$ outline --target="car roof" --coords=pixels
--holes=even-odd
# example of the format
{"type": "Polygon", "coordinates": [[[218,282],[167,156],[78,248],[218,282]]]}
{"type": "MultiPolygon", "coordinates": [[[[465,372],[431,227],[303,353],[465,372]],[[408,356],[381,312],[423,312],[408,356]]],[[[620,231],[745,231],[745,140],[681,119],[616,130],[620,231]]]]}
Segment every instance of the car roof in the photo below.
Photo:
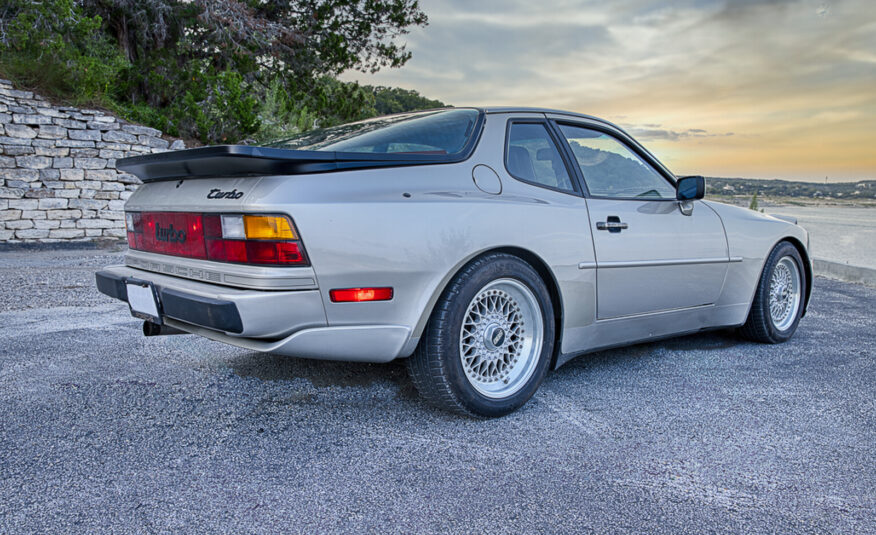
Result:
{"type": "Polygon", "coordinates": [[[565,115],[571,117],[591,120],[599,122],[625,133],[621,127],[609,121],[595,116],[564,110],[536,107],[491,106],[484,106],[477,108],[488,114],[521,113],[536,113],[565,115]]]}

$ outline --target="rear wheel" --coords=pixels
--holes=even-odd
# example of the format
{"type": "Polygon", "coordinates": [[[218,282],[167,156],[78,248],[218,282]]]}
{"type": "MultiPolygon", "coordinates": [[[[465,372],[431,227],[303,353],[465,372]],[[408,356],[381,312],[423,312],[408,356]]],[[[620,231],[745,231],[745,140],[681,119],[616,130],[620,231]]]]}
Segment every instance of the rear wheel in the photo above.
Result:
{"type": "Polygon", "coordinates": [[[426,327],[416,352],[408,361],[408,368],[414,384],[422,396],[440,408],[477,416],[494,417],[505,415],[519,408],[531,397],[546,375],[554,343],[554,314],[548,290],[538,273],[528,264],[515,256],[497,253],[475,260],[456,275],[440,298],[426,327]]]}
{"type": "Polygon", "coordinates": [[[793,336],[802,315],[803,301],[808,283],[803,266],[803,261],[796,247],[787,242],[781,242],[772,251],[765,264],[747,321],[740,329],[741,334],[748,339],[764,343],[778,343],[785,342],[793,336]]]}

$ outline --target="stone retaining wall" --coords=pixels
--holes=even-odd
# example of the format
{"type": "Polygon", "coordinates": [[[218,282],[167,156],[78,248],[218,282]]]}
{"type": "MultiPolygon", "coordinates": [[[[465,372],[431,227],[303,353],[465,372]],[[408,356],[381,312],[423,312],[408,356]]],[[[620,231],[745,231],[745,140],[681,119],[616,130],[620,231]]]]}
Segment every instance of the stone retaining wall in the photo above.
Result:
{"type": "Polygon", "coordinates": [[[181,140],[170,142],[156,129],[128,123],[102,111],[55,106],[43,98],[28,91],[16,91],[8,81],[0,80],[0,243],[33,242],[48,242],[123,238],[125,234],[123,204],[141,182],[137,177],[115,170],[116,158],[185,148],[181,140]]]}

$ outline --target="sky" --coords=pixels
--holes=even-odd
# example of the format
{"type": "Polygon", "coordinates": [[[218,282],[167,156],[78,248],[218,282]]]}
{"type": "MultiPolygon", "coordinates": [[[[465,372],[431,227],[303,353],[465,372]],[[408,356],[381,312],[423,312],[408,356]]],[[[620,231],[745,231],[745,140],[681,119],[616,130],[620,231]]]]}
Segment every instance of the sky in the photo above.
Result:
{"type": "Polygon", "coordinates": [[[677,174],[825,181],[876,179],[876,0],[693,0],[670,2],[647,0],[420,0],[430,24],[402,37],[413,58],[401,69],[384,69],[373,75],[347,71],[341,78],[366,84],[404,87],[455,106],[501,105],[549,107],[596,115],[621,125],[677,174]]]}

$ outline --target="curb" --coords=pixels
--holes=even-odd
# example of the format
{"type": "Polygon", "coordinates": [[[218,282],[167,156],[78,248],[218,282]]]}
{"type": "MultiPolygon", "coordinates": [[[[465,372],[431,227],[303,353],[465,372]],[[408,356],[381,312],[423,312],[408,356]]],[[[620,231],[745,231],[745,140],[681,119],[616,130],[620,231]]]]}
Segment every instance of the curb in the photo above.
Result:
{"type": "Polygon", "coordinates": [[[813,267],[815,274],[848,282],[863,284],[872,287],[876,287],[876,269],[852,265],[836,262],[815,258],[813,261],[813,267]]]}

